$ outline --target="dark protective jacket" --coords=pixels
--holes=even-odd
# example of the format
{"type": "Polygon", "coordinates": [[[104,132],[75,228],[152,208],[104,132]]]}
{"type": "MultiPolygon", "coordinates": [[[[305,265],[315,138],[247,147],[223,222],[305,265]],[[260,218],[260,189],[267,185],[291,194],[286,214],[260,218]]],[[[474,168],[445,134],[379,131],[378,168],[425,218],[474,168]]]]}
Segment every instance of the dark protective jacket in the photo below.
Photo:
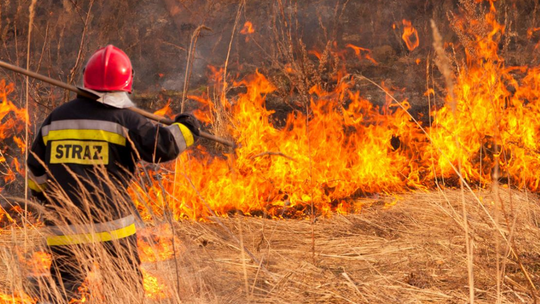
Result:
{"type": "MultiPolygon", "coordinates": [[[[44,121],[32,145],[27,162],[29,169],[29,186],[34,194],[43,199],[61,217],[61,211],[70,205],[65,202],[70,201],[86,218],[79,221],[93,223],[91,228],[73,223],[69,216],[63,221],[73,229],[73,234],[81,234],[93,232],[101,233],[113,230],[124,229],[120,234],[134,234],[134,227],[127,229],[133,233],[126,232],[124,228],[132,225],[129,208],[119,202],[130,204],[126,190],[138,160],[155,163],[172,160],[193,143],[194,139],[192,134],[186,126],[177,123],[170,126],[155,124],[138,114],[126,109],[119,109],[79,96],[77,98],[55,109],[44,121]]],[[[46,220],[46,226],[59,225],[46,220]]],[[[66,243],[84,243],[85,239],[66,243]]],[[[109,233],[103,240],[112,238],[109,233]]],[[[57,244],[63,244],[61,239],[57,244]]]]}

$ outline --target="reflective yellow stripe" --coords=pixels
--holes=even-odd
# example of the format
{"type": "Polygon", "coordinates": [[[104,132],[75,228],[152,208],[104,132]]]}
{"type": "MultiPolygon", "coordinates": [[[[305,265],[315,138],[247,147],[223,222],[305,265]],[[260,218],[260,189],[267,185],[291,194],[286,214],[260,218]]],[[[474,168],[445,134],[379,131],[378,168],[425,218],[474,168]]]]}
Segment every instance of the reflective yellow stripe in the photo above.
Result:
{"type": "Polygon", "coordinates": [[[177,124],[179,126],[180,130],[181,131],[186,143],[186,146],[189,147],[192,145],[193,145],[194,141],[193,135],[189,129],[184,125],[179,123],[174,123],[177,124]]]}
{"type": "Polygon", "coordinates": [[[136,228],[134,223],[129,226],[115,230],[106,232],[93,233],[81,234],[67,235],[55,236],[47,237],[47,245],[50,246],[71,245],[100,242],[103,242],[120,239],[130,236],[136,233],[136,228]]]}
{"type": "Polygon", "coordinates": [[[42,184],[38,184],[31,179],[28,179],[28,185],[30,189],[35,191],[37,192],[41,192],[48,187],[46,183],[42,184]]]}
{"type": "Polygon", "coordinates": [[[101,130],[94,130],[72,129],[66,129],[62,130],[52,130],[48,132],[48,135],[43,136],[43,140],[46,145],[48,141],[57,140],[75,139],[86,140],[90,140],[105,141],[116,144],[124,146],[126,145],[126,138],[121,135],[112,132],[101,130]]]}

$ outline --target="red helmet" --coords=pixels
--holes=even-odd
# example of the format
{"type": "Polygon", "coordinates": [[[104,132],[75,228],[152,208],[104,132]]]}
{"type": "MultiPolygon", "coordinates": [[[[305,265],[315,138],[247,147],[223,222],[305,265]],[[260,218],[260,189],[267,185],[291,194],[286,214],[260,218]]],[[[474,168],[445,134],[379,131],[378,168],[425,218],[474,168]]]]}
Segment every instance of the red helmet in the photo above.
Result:
{"type": "Polygon", "coordinates": [[[112,45],[109,45],[100,49],[93,54],[88,61],[84,71],[83,79],[85,88],[98,91],[123,91],[131,93],[133,80],[133,69],[129,57],[120,49],[112,45]]]}

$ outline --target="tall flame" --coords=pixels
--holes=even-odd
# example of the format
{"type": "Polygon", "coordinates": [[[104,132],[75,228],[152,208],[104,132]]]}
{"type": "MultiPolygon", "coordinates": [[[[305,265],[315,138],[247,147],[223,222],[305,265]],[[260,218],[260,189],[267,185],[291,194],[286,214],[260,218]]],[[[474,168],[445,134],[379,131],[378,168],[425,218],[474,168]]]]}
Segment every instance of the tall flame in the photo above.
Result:
{"type": "MultiPolygon", "coordinates": [[[[540,179],[533,171],[540,166],[536,139],[540,134],[540,108],[537,88],[540,83],[540,67],[507,67],[497,53],[498,33],[504,32],[504,27],[495,21],[495,13],[492,9],[483,20],[493,28],[487,36],[476,38],[475,57],[470,56],[466,67],[459,69],[453,94],[448,94],[446,107],[431,110],[432,125],[423,127],[412,120],[407,111],[410,107],[407,100],[379,107],[363,98],[355,86],[355,79],[338,81],[337,87],[330,92],[316,86],[309,91],[310,98],[307,110],[294,112],[287,117],[285,126],[279,129],[271,123],[274,112],[265,108],[266,96],[275,90],[274,85],[260,72],[233,84],[246,86],[247,92],[225,103],[231,118],[227,131],[241,145],[233,153],[221,158],[212,158],[208,152],[194,151],[183,155],[176,164],[176,174],[165,174],[162,182],[168,193],[179,193],[174,199],[156,195],[156,201],[171,203],[177,217],[204,218],[212,212],[223,215],[236,210],[251,215],[288,216],[305,216],[313,204],[315,211],[322,214],[356,211],[355,198],[373,193],[389,193],[433,187],[435,181],[442,178],[449,185],[456,182],[455,168],[459,160],[463,167],[463,176],[470,182],[484,184],[489,183],[497,152],[501,155],[501,170],[516,185],[534,190],[539,189],[540,179]],[[451,102],[456,102],[458,116],[452,115],[450,107],[451,102]],[[461,144],[456,147],[455,136],[461,144]]],[[[199,96],[197,100],[206,106],[205,111],[198,111],[199,118],[207,122],[212,121],[210,112],[219,108],[209,97],[199,96]]],[[[369,50],[347,44],[359,56],[369,55],[369,50]]],[[[411,49],[419,42],[416,38],[411,43],[411,49]]],[[[157,182],[152,188],[159,189],[157,182]]]]}
{"type": "Polygon", "coordinates": [[[5,145],[0,150],[0,173],[5,183],[10,183],[15,181],[17,177],[17,173],[23,176],[25,175],[23,168],[20,164],[18,158],[19,153],[25,154],[26,145],[20,134],[22,134],[24,129],[25,123],[28,119],[28,115],[25,109],[22,109],[13,104],[7,97],[14,89],[13,84],[6,84],[5,80],[0,80],[0,139],[5,145]],[[20,151],[13,151],[17,147],[20,151]]]}
{"type": "MultiPolygon", "coordinates": [[[[448,94],[446,107],[431,111],[432,125],[423,128],[411,120],[407,111],[410,106],[406,100],[380,107],[363,98],[355,85],[356,78],[340,77],[335,88],[329,91],[315,85],[309,91],[309,99],[303,111],[297,111],[287,116],[284,127],[277,128],[272,122],[274,112],[265,108],[266,96],[277,89],[264,75],[259,72],[231,85],[247,87],[247,91],[233,100],[219,100],[218,105],[208,96],[189,96],[203,105],[196,115],[207,124],[214,122],[218,111],[227,111],[228,122],[225,130],[240,146],[232,153],[219,158],[201,148],[181,155],[178,161],[167,165],[160,180],[154,179],[148,190],[136,185],[130,190],[144,216],[162,212],[156,205],[170,204],[177,218],[184,217],[202,219],[214,212],[221,215],[234,211],[257,215],[282,216],[305,216],[308,208],[322,214],[356,211],[355,198],[372,193],[386,193],[430,188],[436,179],[444,178],[447,183],[457,179],[453,167],[460,161],[463,166],[463,176],[470,182],[487,184],[496,158],[500,156],[500,167],[507,178],[513,178],[513,184],[535,190],[539,188],[540,180],[534,170],[540,166],[538,155],[539,148],[534,139],[540,136],[538,94],[540,67],[507,67],[497,53],[499,38],[505,29],[495,21],[494,6],[483,21],[492,29],[486,36],[477,36],[465,66],[458,71],[454,94],[448,94]],[[451,114],[450,105],[455,102],[457,116],[451,114]],[[145,205],[153,205],[156,210],[146,211],[145,205]],[[141,197],[148,197],[148,203],[139,201],[141,197]],[[138,191],[150,195],[134,195],[138,191]],[[460,142],[459,148],[455,141],[456,136],[460,142]]],[[[15,138],[28,116],[5,98],[13,87],[1,82],[2,101],[0,116],[12,128],[0,128],[0,136],[13,138],[13,145],[24,149],[24,142],[15,138]]],[[[11,168],[22,169],[14,158],[2,173],[3,179],[12,180],[16,175],[11,168]]],[[[358,57],[370,59],[370,50],[348,44],[358,57]]],[[[213,68],[212,81],[217,84],[224,82],[222,69],[213,68]]],[[[169,103],[160,114],[170,114],[169,103]]],[[[0,161],[8,162],[7,154],[1,154],[0,161]]]]}

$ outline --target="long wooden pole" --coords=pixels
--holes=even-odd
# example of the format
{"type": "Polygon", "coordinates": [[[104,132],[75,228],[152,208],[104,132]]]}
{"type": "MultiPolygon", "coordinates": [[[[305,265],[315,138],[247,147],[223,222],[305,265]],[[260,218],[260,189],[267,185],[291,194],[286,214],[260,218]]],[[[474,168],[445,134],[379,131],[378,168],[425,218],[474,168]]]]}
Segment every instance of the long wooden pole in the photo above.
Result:
{"type": "MultiPolygon", "coordinates": [[[[80,89],[75,86],[66,83],[49,77],[44,75],[33,72],[8,63],[0,60],[0,67],[34,78],[45,82],[64,89],[72,91],[82,96],[93,99],[97,99],[98,96],[86,91],[80,89]]],[[[141,115],[149,119],[165,124],[170,125],[174,123],[174,121],[162,116],[156,115],[139,108],[131,107],[126,109],[128,109],[141,115]]],[[[234,142],[228,140],[208,133],[200,130],[200,137],[208,139],[222,144],[234,148],[235,146],[234,142]]]]}

